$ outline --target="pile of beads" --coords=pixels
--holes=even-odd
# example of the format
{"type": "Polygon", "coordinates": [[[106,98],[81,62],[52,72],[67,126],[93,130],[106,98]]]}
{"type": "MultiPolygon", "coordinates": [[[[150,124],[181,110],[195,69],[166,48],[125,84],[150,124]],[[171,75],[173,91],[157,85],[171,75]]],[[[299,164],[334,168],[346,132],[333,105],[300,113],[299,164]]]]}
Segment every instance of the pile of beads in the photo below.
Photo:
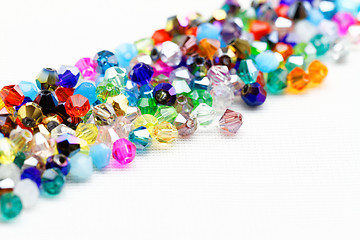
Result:
{"type": "Polygon", "coordinates": [[[178,137],[187,137],[193,134],[199,126],[206,126],[212,123],[217,113],[222,114],[218,124],[224,132],[235,134],[242,125],[242,115],[229,109],[236,96],[240,96],[247,105],[253,107],[264,103],[267,93],[301,92],[322,82],[329,70],[317,59],[328,53],[339,62],[346,56],[347,43],[339,37],[350,36],[357,42],[360,38],[360,26],[357,19],[359,4],[351,1],[334,1],[330,0],[310,1],[283,0],[277,6],[264,1],[254,1],[251,7],[244,9],[234,0],[227,0],[221,9],[216,10],[211,18],[205,22],[202,15],[195,13],[185,16],[175,16],[168,19],[165,28],[155,31],[151,38],[145,38],[132,43],[121,44],[112,52],[104,50],[97,53],[94,58],[82,58],[73,66],[61,66],[58,70],[43,68],[36,78],[35,83],[23,81],[18,84],[3,87],[0,92],[0,212],[3,219],[11,219],[17,216],[22,209],[33,206],[40,195],[56,195],[60,193],[68,176],[77,181],[85,181],[93,174],[93,168],[101,169],[107,166],[112,158],[122,165],[132,162],[137,151],[142,151],[150,147],[153,141],[170,144],[178,137]]]}

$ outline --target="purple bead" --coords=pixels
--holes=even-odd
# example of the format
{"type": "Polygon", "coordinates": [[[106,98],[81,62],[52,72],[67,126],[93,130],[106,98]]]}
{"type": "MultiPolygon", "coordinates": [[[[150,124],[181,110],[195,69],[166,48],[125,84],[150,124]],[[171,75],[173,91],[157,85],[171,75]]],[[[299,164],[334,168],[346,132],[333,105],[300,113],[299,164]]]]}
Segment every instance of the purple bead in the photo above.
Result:
{"type": "Polygon", "coordinates": [[[75,87],[77,83],[80,76],[80,72],[78,68],[74,66],[68,66],[62,65],[59,69],[58,73],[59,79],[59,85],[66,88],[71,88],[75,87]]]}
{"type": "Polygon", "coordinates": [[[171,84],[167,83],[160,83],[155,87],[153,91],[155,100],[160,104],[165,105],[171,106],[175,103],[176,99],[176,91],[174,87],[171,84]]]}
{"type": "Polygon", "coordinates": [[[21,175],[21,180],[25,179],[29,179],[36,183],[39,188],[40,188],[41,182],[41,172],[35,167],[31,167],[24,170],[23,171],[21,175]]]}
{"type": "Polygon", "coordinates": [[[254,83],[244,85],[241,92],[241,96],[245,103],[250,106],[256,106],[260,105],[264,103],[266,99],[267,93],[264,89],[259,83],[256,82],[254,83]]]}
{"type": "Polygon", "coordinates": [[[152,67],[151,66],[141,62],[134,66],[131,73],[130,74],[131,80],[141,86],[145,84],[148,84],[152,77],[154,73],[154,71],[152,67]]]}
{"type": "Polygon", "coordinates": [[[230,43],[233,39],[238,38],[240,38],[242,32],[243,24],[242,20],[239,18],[234,18],[229,20],[223,24],[222,29],[220,33],[222,38],[226,43],[230,43]]]}

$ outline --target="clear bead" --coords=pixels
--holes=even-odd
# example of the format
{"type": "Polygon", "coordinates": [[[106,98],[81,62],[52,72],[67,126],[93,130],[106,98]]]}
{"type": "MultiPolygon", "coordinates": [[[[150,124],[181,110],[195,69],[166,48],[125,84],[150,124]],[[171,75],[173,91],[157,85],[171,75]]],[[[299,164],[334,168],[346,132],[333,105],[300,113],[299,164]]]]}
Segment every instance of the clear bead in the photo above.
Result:
{"type": "Polygon", "coordinates": [[[330,50],[330,54],[333,60],[337,62],[343,62],[346,58],[349,52],[349,44],[350,44],[348,40],[344,38],[345,39],[339,39],[335,41],[330,50]]]}
{"type": "Polygon", "coordinates": [[[207,74],[207,76],[209,79],[212,85],[216,86],[217,85],[230,81],[230,75],[229,70],[227,66],[219,65],[215,65],[210,68],[207,74]]]}
{"type": "Polygon", "coordinates": [[[198,120],[199,124],[202,126],[206,126],[212,123],[214,119],[215,115],[215,110],[211,107],[208,105],[204,103],[200,103],[194,110],[192,113],[198,120]]]}
{"type": "Polygon", "coordinates": [[[213,98],[213,105],[212,107],[218,112],[223,112],[228,108],[230,107],[234,100],[234,94],[231,88],[223,84],[215,86],[214,86],[211,91],[211,94],[213,98]]]}
{"type": "Polygon", "coordinates": [[[181,61],[182,55],[180,48],[178,45],[170,41],[167,41],[162,44],[162,47],[160,55],[161,60],[165,63],[170,66],[175,66],[179,65],[181,61]]]}

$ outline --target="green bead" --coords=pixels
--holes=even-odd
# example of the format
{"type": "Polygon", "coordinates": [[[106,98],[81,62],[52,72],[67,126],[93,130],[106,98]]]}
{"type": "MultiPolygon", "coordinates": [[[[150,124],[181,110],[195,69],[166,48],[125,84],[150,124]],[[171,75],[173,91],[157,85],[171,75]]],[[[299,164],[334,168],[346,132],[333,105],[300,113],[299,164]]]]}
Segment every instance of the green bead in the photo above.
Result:
{"type": "Polygon", "coordinates": [[[108,97],[112,97],[120,94],[121,90],[122,89],[118,87],[114,85],[114,84],[107,80],[104,80],[97,86],[96,91],[97,98],[100,102],[105,103],[108,98],[108,97]]]}
{"type": "Polygon", "coordinates": [[[5,193],[1,195],[0,200],[0,211],[2,216],[5,220],[9,220],[14,218],[19,215],[23,207],[21,201],[19,197],[10,192],[11,193],[5,193]]]}
{"type": "Polygon", "coordinates": [[[154,46],[154,42],[152,38],[144,38],[139,40],[138,40],[134,42],[134,43],[139,54],[142,53],[149,55],[150,55],[151,51],[152,50],[154,46]]]}
{"type": "Polygon", "coordinates": [[[325,35],[319,34],[315,36],[309,42],[315,47],[316,51],[316,55],[319,56],[323,56],[330,48],[330,38],[325,35]]]}
{"type": "Polygon", "coordinates": [[[259,72],[253,60],[251,59],[245,59],[240,62],[240,64],[238,72],[239,77],[243,80],[245,84],[248,84],[256,82],[259,72]]]}
{"type": "Polygon", "coordinates": [[[107,69],[104,76],[104,81],[107,81],[111,83],[115,86],[119,88],[125,88],[126,84],[126,83],[128,80],[127,76],[126,75],[126,70],[122,68],[115,66],[107,69]]]}
{"type": "Polygon", "coordinates": [[[45,192],[50,195],[56,195],[60,193],[65,183],[65,178],[60,169],[56,168],[51,168],[53,169],[47,169],[43,174],[41,180],[42,187],[45,192]]]}
{"type": "Polygon", "coordinates": [[[278,69],[270,73],[268,73],[267,84],[266,84],[268,91],[274,94],[280,94],[287,86],[287,78],[288,72],[284,69],[278,69]]]}
{"type": "Polygon", "coordinates": [[[21,169],[23,165],[25,160],[26,160],[26,157],[24,153],[22,152],[18,152],[15,157],[14,163],[21,169]]]}
{"type": "Polygon", "coordinates": [[[154,115],[156,111],[157,107],[156,102],[154,98],[148,98],[144,97],[139,99],[137,104],[140,110],[143,115],[146,114],[154,115]]]}
{"type": "Polygon", "coordinates": [[[166,122],[173,123],[178,114],[178,113],[175,108],[171,106],[161,105],[159,105],[157,110],[154,116],[157,118],[159,123],[166,121],[166,122]]]}
{"type": "Polygon", "coordinates": [[[200,103],[204,103],[208,105],[208,106],[212,106],[213,100],[211,94],[206,90],[200,89],[196,89],[191,92],[190,97],[194,106],[195,109],[200,103]]]}

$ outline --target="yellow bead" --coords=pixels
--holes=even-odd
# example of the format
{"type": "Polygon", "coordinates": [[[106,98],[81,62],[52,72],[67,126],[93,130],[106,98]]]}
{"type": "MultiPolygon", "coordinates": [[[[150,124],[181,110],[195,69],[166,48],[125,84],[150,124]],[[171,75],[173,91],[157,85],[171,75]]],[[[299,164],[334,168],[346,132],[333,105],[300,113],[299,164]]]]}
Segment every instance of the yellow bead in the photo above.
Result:
{"type": "Polygon", "coordinates": [[[80,137],[79,138],[84,140],[89,144],[94,144],[96,140],[98,133],[98,129],[96,126],[96,125],[88,123],[80,123],[77,127],[75,133],[76,133],[76,137],[80,137]]]}
{"type": "Polygon", "coordinates": [[[144,114],[136,118],[133,123],[133,129],[135,129],[143,126],[147,128],[151,135],[153,133],[153,129],[158,123],[158,119],[152,115],[148,114],[144,114]]]}
{"type": "Polygon", "coordinates": [[[113,97],[109,97],[106,102],[112,105],[117,116],[124,116],[126,113],[128,106],[128,99],[123,94],[119,94],[119,95],[113,97]]]}
{"type": "Polygon", "coordinates": [[[11,140],[12,146],[15,152],[26,151],[29,149],[29,143],[32,141],[33,137],[32,133],[28,130],[27,130],[19,128],[15,129],[10,132],[9,139],[11,140]]]}
{"type": "Polygon", "coordinates": [[[0,163],[3,164],[8,164],[13,162],[15,158],[15,152],[12,146],[12,141],[7,138],[3,138],[1,139],[0,140],[0,163]]]}
{"type": "Polygon", "coordinates": [[[80,153],[82,153],[88,155],[89,155],[90,149],[89,144],[84,140],[80,138],[79,141],[80,139],[80,153]]]}
{"type": "Polygon", "coordinates": [[[328,69],[323,63],[318,60],[315,60],[311,62],[308,68],[309,76],[310,81],[315,84],[320,84],[324,80],[328,73],[328,69]]]}
{"type": "Polygon", "coordinates": [[[174,126],[170,123],[165,121],[155,126],[153,130],[153,135],[155,139],[161,143],[170,143],[174,141],[178,136],[178,131],[175,126],[174,126]]]}
{"type": "Polygon", "coordinates": [[[5,105],[1,97],[0,98],[0,110],[4,108],[5,106],[5,105]]]}

